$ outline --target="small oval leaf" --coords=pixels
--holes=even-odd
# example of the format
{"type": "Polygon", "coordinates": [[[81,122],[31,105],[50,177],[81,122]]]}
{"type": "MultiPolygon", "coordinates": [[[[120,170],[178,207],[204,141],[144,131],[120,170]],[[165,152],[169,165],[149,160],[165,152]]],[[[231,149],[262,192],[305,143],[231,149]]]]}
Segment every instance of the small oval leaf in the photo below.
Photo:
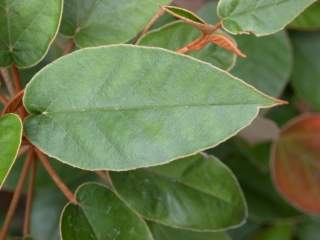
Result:
{"type": "Polygon", "coordinates": [[[4,181],[13,165],[15,160],[21,143],[22,135],[22,123],[20,119],[17,115],[13,114],[8,114],[0,117],[0,189],[4,181]]]}
{"type": "Polygon", "coordinates": [[[4,67],[13,64],[23,68],[32,66],[38,63],[46,54],[58,31],[59,26],[62,14],[63,0],[52,0],[48,1],[40,0],[7,0],[5,1],[0,1],[0,33],[1,37],[0,48],[0,67],[4,67]]]}
{"type": "Polygon", "coordinates": [[[154,240],[145,222],[125,205],[112,191],[101,185],[91,183],[80,185],[76,193],[78,205],[69,203],[63,210],[60,222],[61,234],[63,240],[90,240],[88,239],[99,240],[113,239],[122,240],[154,240]]]}
{"type": "Polygon", "coordinates": [[[185,156],[190,155],[218,144],[235,134],[255,118],[260,108],[274,106],[280,102],[261,93],[225,72],[209,64],[192,58],[159,48],[151,48],[128,45],[115,45],[80,50],[66,56],[48,65],[35,75],[26,88],[24,98],[24,105],[31,115],[25,121],[25,129],[28,139],[45,153],[66,163],[80,168],[91,169],[127,170],[142,167],[160,165],[185,156]]]}
{"type": "Polygon", "coordinates": [[[304,115],[293,120],[286,125],[282,130],[279,138],[274,144],[272,162],[273,177],[274,182],[278,189],[288,201],[296,207],[306,212],[316,214],[320,214],[320,189],[319,185],[320,173],[320,115],[304,115]]]}
{"type": "Polygon", "coordinates": [[[245,201],[242,192],[236,179],[230,170],[217,159],[213,157],[200,154],[180,160],[160,167],[138,170],[120,173],[112,172],[110,174],[113,184],[116,190],[121,197],[130,207],[134,209],[147,219],[172,227],[200,231],[215,231],[222,230],[242,224],[247,215],[247,211],[245,201]]]}
{"type": "Polygon", "coordinates": [[[235,34],[252,33],[258,36],[269,35],[279,31],[292,21],[309,6],[317,0],[266,0],[261,1],[249,0],[220,0],[218,4],[218,14],[221,18],[224,29],[231,33],[235,34]]]}

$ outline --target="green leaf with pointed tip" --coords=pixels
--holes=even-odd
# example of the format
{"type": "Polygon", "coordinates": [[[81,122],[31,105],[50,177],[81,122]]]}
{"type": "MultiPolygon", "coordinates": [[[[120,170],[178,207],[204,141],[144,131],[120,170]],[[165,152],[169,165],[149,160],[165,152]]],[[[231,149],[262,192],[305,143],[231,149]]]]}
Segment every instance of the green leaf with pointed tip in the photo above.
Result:
{"type": "Polygon", "coordinates": [[[139,47],[131,45],[114,45],[80,50],[66,56],[48,65],[36,75],[26,87],[24,99],[24,105],[31,115],[25,121],[25,129],[28,139],[40,149],[49,155],[66,163],[81,168],[92,169],[126,170],[149,166],[160,165],[165,163],[216,145],[235,134],[253,120],[261,107],[270,107],[280,103],[274,99],[266,96],[227,73],[211,65],[192,58],[159,48],[139,47]]]}
{"type": "Polygon", "coordinates": [[[62,13],[63,0],[52,0],[48,1],[38,0],[4,0],[0,2],[0,33],[1,37],[0,48],[0,68],[11,64],[15,64],[19,67],[29,67],[34,65],[40,61],[44,57],[57,33],[62,13]]]}
{"type": "Polygon", "coordinates": [[[163,9],[167,11],[167,12],[180,19],[189,21],[202,24],[206,24],[206,22],[194,13],[186,9],[180,7],[172,6],[164,6],[163,9]]]}
{"type": "Polygon", "coordinates": [[[128,42],[138,34],[159,9],[161,5],[168,4],[170,0],[98,0],[66,0],[64,6],[64,11],[61,29],[60,28],[61,33],[69,37],[73,37],[78,47],[83,47],[103,45],[128,42]]]}
{"type": "Polygon", "coordinates": [[[0,189],[3,183],[11,168],[15,160],[21,143],[22,135],[22,123],[20,119],[17,115],[13,114],[8,114],[0,117],[0,189]]]}
{"type": "Polygon", "coordinates": [[[152,240],[153,238],[146,223],[137,215],[128,208],[112,191],[101,185],[89,183],[79,187],[76,194],[78,204],[69,203],[64,209],[62,213],[60,225],[61,227],[61,235],[63,240],[104,240],[108,239],[127,240],[152,240]]]}
{"type": "Polygon", "coordinates": [[[284,31],[283,31],[276,34],[260,38],[253,36],[244,35],[235,37],[239,47],[247,56],[247,58],[241,59],[239,58],[235,66],[231,72],[236,76],[240,77],[260,90],[266,93],[276,97],[280,96],[282,92],[289,80],[291,74],[293,61],[291,46],[288,37],[284,31]]]}
{"type": "Polygon", "coordinates": [[[269,35],[279,31],[292,21],[309,6],[317,0],[265,0],[261,1],[251,0],[220,0],[218,6],[218,14],[221,18],[224,29],[233,34],[252,33],[258,36],[269,35]]]}
{"type": "MultiPolygon", "coordinates": [[[[164,48],[171,50],[176,50],[183,47],[196,39],[201,36],[201,33],[195,28],[180,21],[175,21],[177,22],[170,23],[158,29],[151,31],[142,37],[138,42],[139,45],[152,46],[164,48]]],[[[214,44],[210,44],[204,48],[199,51],[191,53],[190,55],[199,59],[210,63],[220,68],[225,69],[231,69],[235,63],[236,59],[236,56],[228,51],[225,50],[214,44]]]]}
{"type": "Polygon", "coordinates": [[[289,29],[290,28],[301,30],[319,30],[320,28],[320,1],[316,2],[307,9],[289,25],[289,29]]]}
{"type": "Polygon", "coordinates": [[[239,225],[243,222],[247,215],[247,211],[245,201],[242,192],[236,179],[230,170],[217,159],[211,156],[206,156],[198,154],[163,166],[120,173],[112,172],[110,174],[114,187],[123,200],[127,202],[128,206],[134,209],[147,219],[154,221],[173,227],[198,231],[215,231],[222,230],[239,225]]]}
{"type": "Polygon", "coordinates": [[[293,44],[294,49],[294,64],[292,78],[292,83],[295,91],[301,98],[313,106],[315,109],[320,110],[320,70],[320,63],[319,59],[320,53],[320,32],[311,33],[307,33],[297,32],[291,35],[291,39],[293,44]]]}
{"type": "Polygon", "coordinates": [[[167,227],[166,226],[154,223],[150,223],[149,226],[151,230],[155,240],[231,240],[231,239],[226,233],[222,232],[196,232],[178,229],[167,227]]]}

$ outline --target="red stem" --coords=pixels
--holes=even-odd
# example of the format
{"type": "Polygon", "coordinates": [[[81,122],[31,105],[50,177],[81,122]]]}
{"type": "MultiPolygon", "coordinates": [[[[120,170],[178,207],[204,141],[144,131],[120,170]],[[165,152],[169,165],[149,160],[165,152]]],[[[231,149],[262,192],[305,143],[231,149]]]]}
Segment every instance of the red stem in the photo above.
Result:
{"type": "Polygon", "coordinates": [[[51,165],[48,158],[42,152],[37,149],[35,149],[35,151],[39,159],[42,163],[44,167],[47,171],[50,176],[57,186],[65,196],[68,200],[74,204],[77,204],[76,198],[74,194],[69,189],[60,178],[54,169],[51,165]]]}
{"type": "Polygon", "coordinates": [[[19,179],[13,196],[7,213],[4,222],[1,233],[0,234],[0,239],[3,240],[7,239],[8,232],[16,210],[19,200],[21,194],[23,190],[24,183],[29,171],[30,166],[33,158],[33,155],[31,151],[30,151],[27,158],[25,162],[19,179]]]}

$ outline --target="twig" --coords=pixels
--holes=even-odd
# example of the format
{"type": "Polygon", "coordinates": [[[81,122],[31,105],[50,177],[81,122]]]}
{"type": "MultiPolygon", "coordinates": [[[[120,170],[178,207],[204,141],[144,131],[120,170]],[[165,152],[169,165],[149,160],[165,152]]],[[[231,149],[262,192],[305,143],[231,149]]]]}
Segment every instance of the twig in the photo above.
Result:
{"type": "Polygon", "coordinates": [[[154,24],[165,12],[166,11],[162,8],[159,8],[159,9],[156,13],[147,24],[144,28],[140,34],[138,39],[145,35],[148,31],[154,24]]]}
{"type": "Polygon", "coordinates": [[[73,39],[69,39],[68,42],[65,47],[63,51],[63,55],[65,55],[71,52],[72,52],[73,48],[74,50],[75,44],[75,43],[73,39]]]}
{"type": "Polygon", "coordinates": [[[22,90],[17,94],[8,102],[7,103],[3,110],[2,109],[2,114],[8,113],[11,112],[15,112],[17,111],[20,106],[21,108],[23,95],[24,94],[24,90],[22,90]]]}
{"type": "MultiPolygon", "coordinates": [[[[26,203],[24,219],[23,232],[23,236],[27,237],[30,233],[30,222],[32,206],[34,189],[35,183],[37,166],[37,162],[35,158],[33,158],[31,164],[31,176],[30,174],[28,189],[26,203]]],[[[32,148],[31,147],[30,151],[33,156],[34,152],[32,148]]]]}
{"type": "Polygon", "coordinates": [[[13,196],[7,213],[4,222],[1,233],[0,234],[0,239],[3,240],[7,239],[7,237],[12,220],[15,213],[20,196],[22,192],[25,180],[28,174],[31,163],[33,158],[33,155],[30,151],[25,162],[19,179],[13,196]]]}
{"type": "Polygon", "coordinates": [[[15,90],[11,80],[10,75],[7,69],[6,68],[2,68],[1,70],[0,68],[0,72],[2,76],[3,80],[10,95],[13,96],[15,95],[15,90]]]}
{"type": "Polygon", "coordinates": [[[37,149],[35,149],[36,154],[39,158],[39,159],[50,176],[57,186],[65,196],[68,200],[74,204],[77,204],[76,198],[74,194],[69,189],[60,178],[54,169],[51,165],[48,158],[41,152],[37,149]]]}
{"type": "Polygon", "coordinates": [[[0,94],[0,102],[4,105],[6,105],[8,103],[8,99],[2,94],[0,94]]]}
{"type": "Polygon", "coordinates": [[[12,66],[12,73],[15,90],[15,93],[17,93],[21,91],[22,89],[20,82],[20,76],[19,71],[16,65],[14,63],[12,66]]]}

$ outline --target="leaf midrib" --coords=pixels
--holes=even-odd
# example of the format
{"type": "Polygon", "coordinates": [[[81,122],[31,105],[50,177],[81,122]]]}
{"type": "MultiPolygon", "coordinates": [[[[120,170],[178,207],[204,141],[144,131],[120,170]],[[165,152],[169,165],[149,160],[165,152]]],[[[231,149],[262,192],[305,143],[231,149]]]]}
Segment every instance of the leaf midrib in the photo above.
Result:
{"type": "Polygon", "coordinates": [[[30,113],[36,115],[42,114],[45,115],[52,114],[73,113],[94,112],[119,112],[134,111],[155,110],[163,109],[184,108],[209,107],[215,107],[236,106],[251,106],[249,105],[256,107],[260,105],[264,106],[263,104],[255,103],[213,103],[209,104],[196,104],[182,105],[178,104],[174,105],[161,105],[157,106],[149,105],[138,107],[140,106],[134,107],[118,107],[114,106],[106,107],[97,107],[78,109],[69,109],[58,111],[53,111],[47,110],[41,111],[29,110],[30,113]]]}

